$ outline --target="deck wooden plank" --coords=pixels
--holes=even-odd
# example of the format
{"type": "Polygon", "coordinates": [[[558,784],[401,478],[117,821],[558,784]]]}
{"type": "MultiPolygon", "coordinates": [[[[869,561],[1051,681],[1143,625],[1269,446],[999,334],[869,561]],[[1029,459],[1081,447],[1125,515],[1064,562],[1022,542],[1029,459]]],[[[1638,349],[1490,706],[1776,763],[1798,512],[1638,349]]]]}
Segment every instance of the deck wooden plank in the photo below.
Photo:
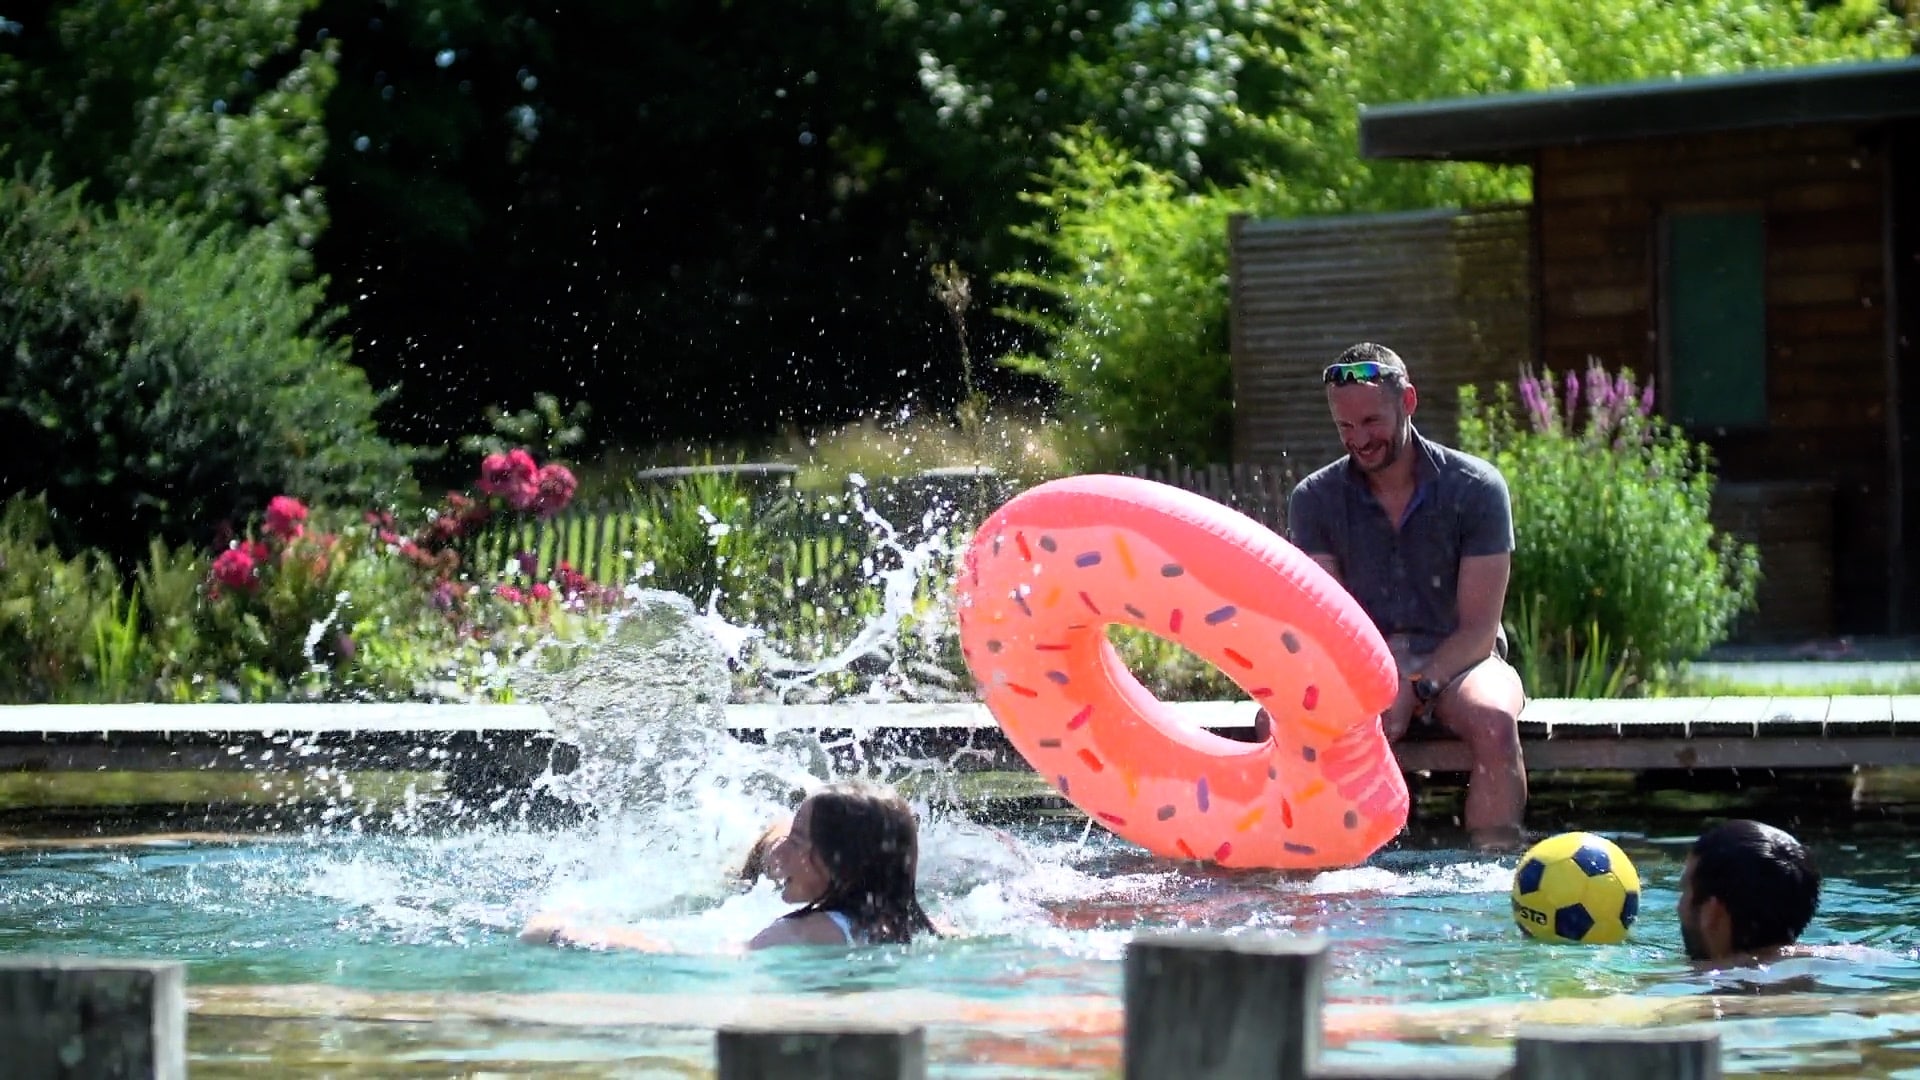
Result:
{"type": "Polygon", "coordinates": [[[249,703],[24,705],[0,706],[0,733],[19,732],[79,734],[106,733],[232,732],[543,732],[553,730],[553,722],[544,709],[534,705],[391,703],[249,703]]]}
{"type": "Polygon", "coordinates": [[[1638,738],[1685,738],[1689,736],[1692,724],[1710,705],[1712,698],[1657,698],[1653,699],[1621,699],[1610,704],[1604,712],[1614,720],[1614,734],[1638,738]]]}
{"type": "Polygon", "coordinates": [[[1768,712],[1755,736],[1773,738],[1820,737],[1825,733],[1826,716],[1829,709],[1829,699],[1825,697],[1779,696],[1769,699],[1768,712]]]}
{"type": "Polygon", "coordinates": [[[1771,704],[1771,697],[1745,696],[1721,696],[1711,698],[1690,725],[1689,736],[1694,738],[1737,737],[1753,738],[1758,736],[1758,728],[1768,714],[1771,704]]]}
{"type": "Polygon", "coordinates": [[[1920,737],[1920,697],[1903,695],[1892,696],[1891,703],[1892,719],[1896,734],[1912,737],[1920,737]]]}
{"type": "Polygon", "coordinates": [[[1846,695],[1830,698],[1825,733],[1830,737],[1841,735],[1849,737],[1868,734],[1893,735],[1893,699],[1891,695],[1846,695]]]}
{"type": "MultiPolygon", "coordinates": [[[[537,706],[312,704],[218,705],[0,706],[0,770],[163,770],[335,767],[422,770],[477,768],[536,773],[562,751],[547,713],[537,706]]],[[[1822,768],[1920,764],[1920,697],[1857,695],[1829,699],[1812,697],[1579,700],[1541,699],[1529,703],[1521,719],[1529,770],[1822,768]]],[[[858,753],[933,758],[965,770],[1025,767],[983,704],[966,702],[941,704],[732,705],[725,714],[731,732],[756,743],[782,731],[814,732],[858,753]]],[[[1250,739],[1255,707],[1248,701],[1168,703],[1165,716],[1233,738],[1250,739]]],[[[1395,751],[1407,771],[1457,772],[1469,767],[1465,744],[1442,734],[1404,739],[1395,751]]]]}

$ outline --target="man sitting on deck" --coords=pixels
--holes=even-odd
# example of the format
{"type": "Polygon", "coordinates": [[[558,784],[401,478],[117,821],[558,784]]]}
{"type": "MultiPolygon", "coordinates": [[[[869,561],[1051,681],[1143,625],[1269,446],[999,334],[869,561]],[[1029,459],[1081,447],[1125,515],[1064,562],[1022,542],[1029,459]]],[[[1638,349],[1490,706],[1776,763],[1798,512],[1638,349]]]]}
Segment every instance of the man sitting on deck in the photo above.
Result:
{"type": "Polygon", "coordinates": [[[1353,595],[1389,643],[1400,671],[1400,694],[1381,720],[1389,741],[1400,740],[1416,717],[1435,721],[1469,745],[1473,761],[1463,819],[1477,848],[1517,847],[1528,790],[1517,723],[1526,696],[1516,671],[1505,662],[1501,620],[1514,542],[1510,500],[1504,478],[1489,462],[1425,439],[1412,425],[1418,397],[1401,357],[1383,346],[1364,342],[1349,348],[1322,374],[1331,414],[1348,454],[1302,480],[1291,494],[1288,515],[1289,540],[1334,576],[1353,595]]]}

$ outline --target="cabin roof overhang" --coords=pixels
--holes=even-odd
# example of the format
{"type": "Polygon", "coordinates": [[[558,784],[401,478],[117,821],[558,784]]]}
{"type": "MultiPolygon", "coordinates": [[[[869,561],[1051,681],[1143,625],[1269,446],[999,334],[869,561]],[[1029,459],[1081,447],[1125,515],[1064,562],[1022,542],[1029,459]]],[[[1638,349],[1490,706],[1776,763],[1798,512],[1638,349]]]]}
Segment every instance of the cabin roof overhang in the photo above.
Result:
{"type": "Polygon", "coordinates": [[[1361,108],[1359,140],[1362,157],[1383,159],[1465,160],[1498,163],[1525,163],[1541,148],[1816,124],[1866,123],[1920,116],[1920,56],[1910,60],[1805,66],[1796,68],[1606,85],[1551,91],[1484,95],[1361,108]]]}

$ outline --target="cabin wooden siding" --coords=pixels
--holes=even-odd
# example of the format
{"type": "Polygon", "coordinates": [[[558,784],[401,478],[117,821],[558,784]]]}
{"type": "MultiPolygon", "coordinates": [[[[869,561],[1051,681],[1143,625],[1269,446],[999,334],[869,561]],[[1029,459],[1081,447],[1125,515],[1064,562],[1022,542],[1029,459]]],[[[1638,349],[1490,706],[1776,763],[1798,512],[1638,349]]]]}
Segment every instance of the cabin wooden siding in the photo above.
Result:
{"type": "Polygon", "coordinates": [[[1417,418],[1423,433],[1451,444],[1457,431],[1458,389],[1465,383],[1485,388],[1514,379],[1533,351],[1529,263],[1530,219],[1526,208],[1492,208],[1470,212],[1444,211],[1272,220],[1237,217],[1230,222],[1230,327],[1235,417],[1234,462],[1308,473],[1344,453],[1328,414],[1320,373],[1349,345],[1367,340],[1387,345],[1405,358],[1421,397],[1417,418]]]}
{"type": "MultiPolygon", "coordinates": [[[[1813,553],[1830,532],[1834,628],[1844,633],[1885,631],[1892,613],[1894,534],[1890,505],[1892,397],[1889,376],[1885,148],[1856,127],[1819,126],[1541,149],[1536,155],[1534,179],[1540,359],[1557,371],[1584,367],[1590,357],[1665,378],[1659,305],[1661,215],[1668,210],[1759,209],[1764,216],[1767,374],[1766,423],[1760,431],[1696,431],[1714,450],[1723,480],[1730,484],[1832,485],[1832,521],[1804,513],[1804,533],[1774,527],[1774,545],[1813,553]]],[[[1776,561],[1762,570],[1776,579],[1830,569],[1776,561]]]]}
{"type": "MultiPolygon", "coordinates": [[[[1899,420],[1896,488],[1902,491],[1898,548],[1904,553],[1920,547],[1920,118],[1893,125],[1887,138],[1890,155],[1887,207],[1889,220],[1888,269],[1895,300],[1889,305],[1888,334],[1892,342],[1899,404],[1899,420]]],[[[1897,630],[1907,634],[1920,627],[1920,561],[1903,554],[1900,576],[1903,621],[1897,630]]]]}

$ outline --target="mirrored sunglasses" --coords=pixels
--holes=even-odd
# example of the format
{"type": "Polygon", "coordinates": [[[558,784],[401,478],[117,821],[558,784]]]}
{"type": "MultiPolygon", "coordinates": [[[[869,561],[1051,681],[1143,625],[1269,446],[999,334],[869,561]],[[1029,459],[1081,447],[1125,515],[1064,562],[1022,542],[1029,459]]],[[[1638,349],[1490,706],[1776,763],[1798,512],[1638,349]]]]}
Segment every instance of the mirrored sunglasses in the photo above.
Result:
{"type": "Polygon", "coordinates": [[[1399,369],[1374,361],[1334,363],[1323,370],[1323,382],[1328,385],[1343,385],[1362,382],[1375,382],[1400,378],[1399,369]]]}

